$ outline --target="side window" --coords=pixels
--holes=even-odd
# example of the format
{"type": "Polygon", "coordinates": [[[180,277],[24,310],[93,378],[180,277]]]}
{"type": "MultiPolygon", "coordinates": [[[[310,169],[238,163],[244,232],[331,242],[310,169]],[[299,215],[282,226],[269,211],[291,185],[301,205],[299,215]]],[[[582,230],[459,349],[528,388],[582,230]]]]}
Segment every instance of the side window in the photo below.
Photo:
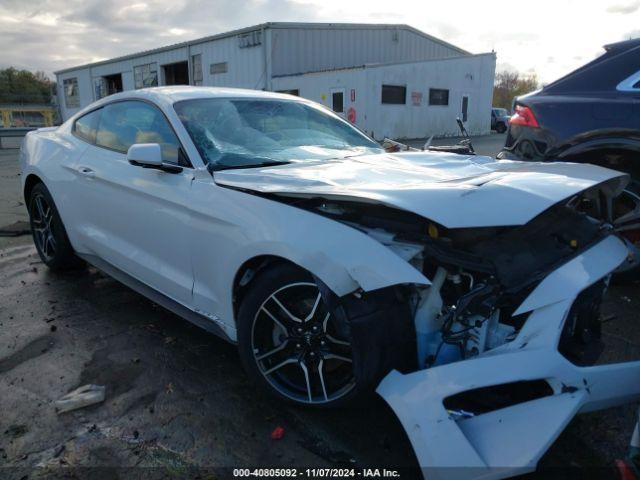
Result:
{"type": "Polygon", "coordinates": [[[73,130],[75,135],[85,141],[91,143],[95,143],[99,119],[102,109],[98,109],[84,115],[75,121],[74,128],[73,130]]]}
{"type": "Polygon", "coordinates": [[[164,161],[179,164],[179,142],[164,116],[158,109],[146,103],[137,101],[125,101],[110,104],[103,107],[96,138],[96,145],[120,152],[126,153],[131,145],[139,143],[157,143],[161,146],[164,161]]]}

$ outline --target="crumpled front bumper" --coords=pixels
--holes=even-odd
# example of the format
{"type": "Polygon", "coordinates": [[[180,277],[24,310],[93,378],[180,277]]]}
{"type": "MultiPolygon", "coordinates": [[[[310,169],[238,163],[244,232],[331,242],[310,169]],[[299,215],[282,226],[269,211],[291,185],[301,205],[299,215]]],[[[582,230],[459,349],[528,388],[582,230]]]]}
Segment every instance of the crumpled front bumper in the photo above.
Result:
{"type": "Polygon", "coordinates": [[[564,322],[577,295],[615,269],[626,258],[627,248],[617,237],[609,236],[549,274],[527,298],[515,314],[532,312],[515,340],[477,357],[404,375],[394,371],[384,378],[377,391],[393,409],[407,433],[425,477],[430,480],[493,479],[504,478],[534,470],[540,458],[576,414],[640,400],[640,361],[588,367],[576,366],[563,357],[557,349],[564,322]],[[529,380],[546,380],[554,391],[552,395],[470,417],[453,416],[446,409],[443,402],[447,397],[474,389],[529,380]]]}

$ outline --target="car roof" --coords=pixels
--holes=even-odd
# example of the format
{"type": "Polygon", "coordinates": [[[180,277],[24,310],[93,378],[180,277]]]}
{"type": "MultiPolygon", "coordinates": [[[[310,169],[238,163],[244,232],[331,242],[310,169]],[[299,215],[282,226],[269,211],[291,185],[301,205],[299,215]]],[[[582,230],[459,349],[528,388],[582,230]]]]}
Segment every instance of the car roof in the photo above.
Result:
{"type": "Polygon", "coordinates": [[[313,103],[303,98],[287,94],[247,89],[219,87],[198,87],[186,86],[166,86],[146,88],[121,92],[107,96],[87,106],[68,119],[65,123],[74,121],[88,112],[113,102],[127,100],[147,100],[165,109],[170,109],[173,104],[179,101],[186,100],[217,98],[238,98],[294,100],[305,103],[313,103]]]}
{"type": "Polygon", "coordinates": [[[603,47],[607,52],[619,52],[623,51],[640,46],[640,37],[638,38],[630,39],[614,43],[608,44],[603,47]]]}
{"type": "Polygon", "coordinates": [[[172,103],[184,100],[212,98],[232,98],[243,97],[251,98],[292,99],[291,95],[256,90],[236,88],[210,87],[198,87],[197,86],[164,86],[147,88],[122,92],[106,97],[110,100],[120,100],[128,98],[144,98],[150,100],[154,100],[160,103],[168,101],[172,103]]]}
{"type": "Polygon", "coordinates": [[[640,38],[604,45],[604,53],[584,65],[543,87],[539,92],[546,94],[563,94],[581,91],[615,90],[617,84],[625,78],[637,71],[638,60],[640,59],[640,38]]]}

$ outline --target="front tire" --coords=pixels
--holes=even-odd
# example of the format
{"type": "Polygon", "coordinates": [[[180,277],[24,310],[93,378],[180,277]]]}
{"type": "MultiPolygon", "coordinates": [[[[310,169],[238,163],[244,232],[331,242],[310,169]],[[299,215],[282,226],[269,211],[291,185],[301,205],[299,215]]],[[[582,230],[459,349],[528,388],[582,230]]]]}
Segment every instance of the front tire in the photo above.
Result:
{"type": "Polygon", "coordinates": [[[507,129],[506,125],[503,123],[498,123],[496,127],[496,131],[501,134],[505,132],[507,129]]]}
{"type": "Polygon", "coordinates": [[[54,271],[76,268],[82,265],[82,261],[76,256],[70,243],[67,234],[52,197],[50,193],[44,184],[38,183],[31,191],[29,198],[29,208],[30,224],[33,238],[38,254],[45,265],[54,271]]]}
{"type": "Polygon", "coordinates": [[[317,284],[309,273],[292,265],[283,264],[275,266],[263,272],[249,285],[249,289],[240,306],[238,317],[238,336],[241,361],[250,378],[270,394],[281,400],[298,405],[317,407],[333,407],[345,404],[356,395],[356,387],[350,342],[341,334],[324,302],[317,284]]]}

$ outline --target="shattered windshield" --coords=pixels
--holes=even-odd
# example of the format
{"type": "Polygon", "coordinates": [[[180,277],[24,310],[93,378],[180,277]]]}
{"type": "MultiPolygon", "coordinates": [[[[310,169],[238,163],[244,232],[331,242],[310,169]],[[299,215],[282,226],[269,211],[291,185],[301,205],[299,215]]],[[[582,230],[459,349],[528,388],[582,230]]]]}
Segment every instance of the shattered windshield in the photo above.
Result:
{"type": "Polygon", "coordinates": [[[214,169],[247,167],[287,163],[297,161],[332,159],[382,152],[381,147],[347,122],[319,107],[292,100],[215,98],[183,101],[176,103],[174,107],[204,161],[214,169]]]}

